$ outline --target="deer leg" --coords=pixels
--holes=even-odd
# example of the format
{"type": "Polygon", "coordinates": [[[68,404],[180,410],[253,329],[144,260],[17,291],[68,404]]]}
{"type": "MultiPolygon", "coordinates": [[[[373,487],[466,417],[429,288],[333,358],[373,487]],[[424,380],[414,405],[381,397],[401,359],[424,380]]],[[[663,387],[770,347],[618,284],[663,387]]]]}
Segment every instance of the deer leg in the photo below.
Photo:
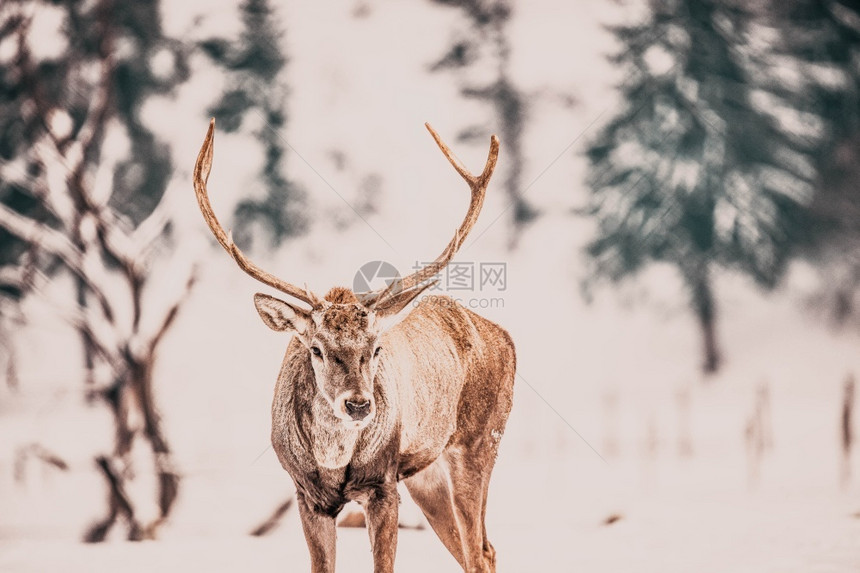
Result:
{"type": "Polygon", "coordinates": [[[464,567],[462,545],[458,528],[451,501],[452,497],[448,485],[448,475],[442,465],[437,461],[413,476],[403,480],[412,498],[421,509],[436,534],[459,564],[464,567]]]}
{"type": "Polygon", "coordinates": [[[393,573],[396,550],[398,527],[398,506],[399,500],[395,482],[385,484],[376,491],[366,503],[367,526],[371,542],[375,573],[393,573]]]}
{"type": "Polygon", "coordinates": [[[303,529],[310,554],[312,573],[334,573],[335,569],[336,541],[336,535],[335,518],[327,514],[315,511],[313,507],[309,507],[302,493],[297,493],[298,506],[303,529]]]}
{"type": "Polygon", "coordinates": [[[453,509],[461,537],[464,560],[464,570],[470,573],[490,573],[494,571],[494,567],[488,560],[485,554],[485,530],[483,521],[485,490],[485,483],[490,476],[485,476],[489,452],[480,447],[467,449],[461,446],[449,446],[443,455],[448,462],[451,482],[453,509]]]}
{"type": "Polygon", "coordinates": [[[490,571],[494,573],[496,569],[496,552],[489,540],[487,535],[485,522],[487,499],[489,484],[489,474],[484,479],[483,497],[482,501],[481,520],[483,539],[483,552],[485,559],[490,567],[490,571]]]}

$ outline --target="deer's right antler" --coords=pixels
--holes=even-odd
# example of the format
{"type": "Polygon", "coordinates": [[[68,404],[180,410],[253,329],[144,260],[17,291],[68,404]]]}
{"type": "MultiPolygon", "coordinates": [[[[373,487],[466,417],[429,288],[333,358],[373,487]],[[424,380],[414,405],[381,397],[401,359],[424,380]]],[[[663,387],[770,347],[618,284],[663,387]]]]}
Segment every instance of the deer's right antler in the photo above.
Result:
{"type": "Polygon", "coordinates": [[[195,164],[193,179],[195,192],[201,212],[209,227],[221,246],[228,252],[242,270],[257,280],[316,308],[324,304],[317,296],[305,288],[301,288],[286,282],[262,269],[248,259],[234,243],[231,235],[224,230],[214,213],[208,197],[207,184],[213,160],[213,152],[215,119],[213,118],[195,164]]]}
{"type": "Polygon", "coordinates": [[[487,160],[481,174],[476,176],[469,172],[461,162],[456,158],[451,150],[429,123],[424,124],[442,152],[457,172],[467,183],[471,190],[471,198],[468,210],[454,236],[436,260],[412,274],[391,283],[385,288],[363,294],[361,298],[368,307],[373,307],[379,304],[391,294],[415,288],[434,276],[447,265],[460,248],[476,222],[482,208],[487,188],[497,162],[499,151],[499,141],[495,134],[491,136],[490,147],[487,160]]]}

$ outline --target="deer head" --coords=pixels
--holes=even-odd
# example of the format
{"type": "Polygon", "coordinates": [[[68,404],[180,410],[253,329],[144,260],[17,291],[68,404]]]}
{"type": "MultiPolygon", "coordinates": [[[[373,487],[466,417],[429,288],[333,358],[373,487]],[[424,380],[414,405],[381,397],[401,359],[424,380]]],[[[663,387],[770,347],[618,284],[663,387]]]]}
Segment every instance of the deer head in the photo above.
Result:
{"type": "Polygon", "coordinates": [[[306,349],[314,373],[317,391],[331,407],[334,414],[349,428],[362,428],[371,421],[375,412],[373,385],[380,357],[386,351],[380,344],[380,337],[415,298],[434,283],[428,281],[444,268],[459,249],[477,220],[498,157],[499,141],[492,135],[488,157],[482,174],[474,177],[460,162],[429,124],[425,124],[444,155],[471,188],[471,200],[466,216],[452,239],[435,261],[410,275],[391,282],[386,288],[358,295],[346,288],[336,287],[323,298],[276,277],[258,267],[244,255],[218,221],[208,198],[207,183],[212,164],[215,120],[213,118],[194,168],[194,188],[202,214],[219,243],[246,273],[261,282],[309,306],[309,308],[260,293],[254,296],[255,306],[264,323],[275,331],[293,333],[306,349]]]}

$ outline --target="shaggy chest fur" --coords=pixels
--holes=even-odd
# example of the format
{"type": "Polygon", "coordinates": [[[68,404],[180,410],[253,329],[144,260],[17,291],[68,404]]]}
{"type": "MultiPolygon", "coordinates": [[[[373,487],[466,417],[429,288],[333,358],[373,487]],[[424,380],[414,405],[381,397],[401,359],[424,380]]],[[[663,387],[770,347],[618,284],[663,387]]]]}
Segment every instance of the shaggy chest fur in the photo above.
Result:
{"type": "Polygon", "coordinates": [[[311,423],[301,415],[291,415],[281,424],[285,431],[276,438],[277,450],[283,466],[294,480],[297,490],[316,511],[335,516],[349,500],[363,503],[377,495],[381,488],[418,472],[436,459],[438,452],[421,450],[411,453],[400,452],[400,425],[391,419],[391,411],[382,407],[374,423],[359,431],[344,428],[330,413],[330,407],[320,400],[315,400],[311,412],[311,423]]]}
{"type": "Polygon", "coordinates": [[[364,502],[374,497],[385,484],[393,483],[396,479],[398,444],[396,439],[397,433],[393,433],[385,440],[375,439],[373,426],[369,426],[361,431],[333,429],[322,426],[312,426],[306,435],[297,428],[283,437],[294,446],[282,458],[282,462],[296,484],[297,490],[316,511],[330,515],[337,515],[348,501],[364,502]]]}
{"type": "Polygon", "coordinates": [[[374,420],[366,427],[360,430],[347,428],[333,415],[330,405],[315,393],[310,368],[300,368],[297,376],[278,386],[273,406],[272,442],[282,465],[294,480],[297,490],[316,511],[335,516],[349,500],[363,502],[373,497],[384,484],[396,481],[399,444],[399,425],[396,406],[383,387],[377,387],[374,392],[378,410],[374,420]]]}
{"type": "Polygon", "coordinates": [[[385,485],[393,483],[396,478],[396,446],[381,455],[370,464],[355,463],[351,461],[341,468],[328,468],[318,465],[312,469],[301,466],[287,468],[296,485],[297,491],[316,512],[336,516],[347,502],[356,501],[363,503],[377,496],[385,485]]]}

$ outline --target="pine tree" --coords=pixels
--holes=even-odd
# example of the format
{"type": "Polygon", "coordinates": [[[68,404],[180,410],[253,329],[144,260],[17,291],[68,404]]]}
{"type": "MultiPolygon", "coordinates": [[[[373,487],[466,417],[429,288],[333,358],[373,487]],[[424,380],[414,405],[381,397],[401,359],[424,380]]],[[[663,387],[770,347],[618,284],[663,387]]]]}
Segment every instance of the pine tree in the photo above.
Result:
{"type": "Polygon", "coordinates": [[[783,274],[793,249],[807,230],[805,206],[811,201],[815,168],[809,157],[808,141],[788,134],[775,115],[756,105],[757,88],[750,76],[757,49],[749,40],[753,16],[739,3],[698,0],[687,2],[665,0],[652,3],[650,13],[642,24],[613,28],[623,50],[610,59],[627,74],[618,88],[623,98],[623,107],[592,141],[586,154],[590,163],[588,183],[592,191],[586,212],[597,221],[597,236],[586,248],[594,267],[591,281],[601,278],[616,282],[634,275],[649,263],[662,262],[675,266],[683,280],[702,333],[705,373],[713,373],[720,367],[721,355],[716,335],[717,307],[713,281],[715,267],[743,272],[764,288],[774,288],[783,274]]]}
{"type": "Polygon", "coordinates": [[[830,0],[794,0],[786,2],[774,2],[768,7],[773,26],[782,31],[774,53],[795,70],[798,88],[785,95],[799,111],[815,119],[819,127],[820,136],[813,157],[819,172],[814,199],[810,205],[813,240],[804,254],[820,268],[824,277],[820,298],[825,304],[825,312],[839,324],[860,316],[860,256],[857,251],[860,244],[860,4],[830,0]]]}
{"type": "Polygon", "coordinates": [[[265,186],[266,195],[258,199],[244,199],[236,208],[236,242],[241,246],[251,243],[253,236],[251,229],[255,223],[261,223],[268,232],[270,247],[277,247],[286,239],[302,233],[308,224],[303,215],[305,194],[297,184],[287,179],[284,170],[285,142],[281,133],[286,124],[286,98],[288,90],[283,75],[288,59],[279,46],[284,36],[275,24],[275,13],[267,0],[245,0],[240,9],[244,27],[241,37],[235,41],[218,38],[206,39],[200,45],[213,61],[226,71],[229,86],[208,112],[215,117],[220,129],[229,133],[240,131],[245,118],[256,115],[262,124],[253,135],[262,147],[266,157],[260,177],[265,186]]]}
{"type": "MultiPolygon", "coordinates": [[[[466,98],[487,102],[494,113],[499,135],[504,144],[507,168],[504,185],[512,215],[513,226],[510,245],[515,247],[519,232],[538,216],[538,212],[524,197],[523,171],[525,162],[522,142],[527,114],[526,97],[517,87],[510,73],[511,47],[507,29],[513,14],[513,4],[507,0],[432,0],[438,4],[459,8],[466,16],[467,30],[448,47],[444,55],[429,68],[434,72],[451,71],[462,73],[466,79],[461,81],[460,93],[466,98]],[[490,82],[476,84],[471,78],[482,64],[490,69],[490,82]]],[[[462,141],[485,141],[489,135],[488,130],[483,124],[469,125],[461,132],[458,139],[462,141]]]]}

